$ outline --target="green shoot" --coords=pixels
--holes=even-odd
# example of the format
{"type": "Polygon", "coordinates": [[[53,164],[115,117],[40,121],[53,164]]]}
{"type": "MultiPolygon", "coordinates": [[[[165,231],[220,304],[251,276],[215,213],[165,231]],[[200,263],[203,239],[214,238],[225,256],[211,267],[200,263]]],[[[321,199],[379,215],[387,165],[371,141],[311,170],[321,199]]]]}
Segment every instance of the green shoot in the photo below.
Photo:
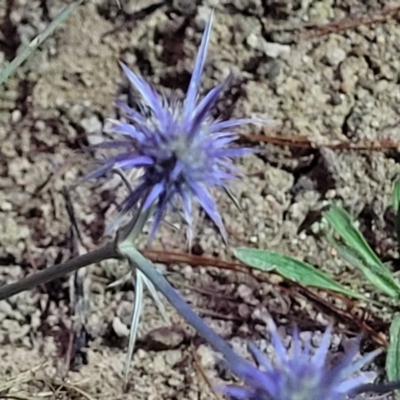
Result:
{"type": "Polygon", "coordinates": [[[376,254],[370,247],[362,234],[354,224],[349,214],[343,209],[333,205],[328,211],[323,214],[325,218],[333,229],[342,239],[343,243],[336,240],[331,237],[330,240],[332,244],[338,251],[340,255],[350,263],[361,271],[369,282],[375,286],[380,291],[393,298],[400,298],[400,284],[393,276],[391,272],[382,262],[376,254]]]}
{"type": "MultiPolygon", "coordinates": [[[[394,382],[400,380],[400,314],[395,315],[390,327],[389,337],[390,341],[386,359],[386,371],[389,382],[394,382]]],[[[400,399],[400,394],[396,393],[396,399],[400,399]]]]}

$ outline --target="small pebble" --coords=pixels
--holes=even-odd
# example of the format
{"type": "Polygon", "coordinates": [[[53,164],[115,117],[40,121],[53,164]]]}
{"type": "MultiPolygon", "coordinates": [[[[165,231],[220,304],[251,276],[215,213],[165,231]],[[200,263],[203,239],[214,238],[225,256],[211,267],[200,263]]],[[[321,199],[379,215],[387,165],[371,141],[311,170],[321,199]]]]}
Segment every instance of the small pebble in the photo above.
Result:
{"type": "Polygon", "coordinates": [[[152,350],[158,351],[172,349],[176,348],[182,344],[185,338],[183,330],[176,328],[169,328],[161,327],[163,328],[154,329],[146,336],[145,341],[146,345],[152,350]]]}
{"type": "Polygon", "coordinates": [[[332,66],[336,66],[338,65],[346,59],[346,52],[342,49],[338,47],[329,50],[326,54],[325,58],[328,64],[332,66]]]}
{"type": "Polygon", "coordinates": [[[97,116],[93,116],[91,117],[82,119],[80,123],[84,130],[89,134],[101,132],[102,128],[102,124],[98,117],[97,116]]]}
{"type": "Polygon", "coordinates": [[[197,354],[198,354],[200,358],[201,364],[204,368],[211,369],[213,368],[216,362],[216,356],[214,352],[208,347],[205,345],[200,345],[198,349],[197,350],[197,354]]]}
{"type": "Polygon", "coordinates": [[[119,317],[114,317],[113,321],[112,322],[112,327],[115,333],[118,337],[128,337],[130,332],[128,327],[123,323],[119,317]]]}

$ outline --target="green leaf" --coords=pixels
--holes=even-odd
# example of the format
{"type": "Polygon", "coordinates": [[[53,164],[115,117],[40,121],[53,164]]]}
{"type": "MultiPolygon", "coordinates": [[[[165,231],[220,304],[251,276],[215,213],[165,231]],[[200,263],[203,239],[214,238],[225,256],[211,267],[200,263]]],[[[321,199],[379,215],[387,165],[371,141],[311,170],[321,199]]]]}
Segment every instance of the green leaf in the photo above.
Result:
{"type": "Polygon", "coordinates": [[[331,237],[329,240],[331,244],[335,247],[338,252],[340,256],[352,265],[361,270],[367,280],[379,290],[389,296],[396,299],[399,295],[399,288],[397,283],[390,276],[389,279],[386,275],[382,275],[378,272],[374,272],[374,269],[367,266],[365,262],[361,260],[359,256],[355,250],[347,246],[340,243],[331,237]]]}
{"type": "Polygon", "coordinates": [[[15,70],[37,49],[55,30],[76,8],[83,3],[83,0],[75,0],[62,11],[58,14],[56,18],[48,25],[48,27],[29,43],[22,52],[13,59],[9,65],[0,72],[0,85],[4,83],[15,70]]]}
{"type": "Polygon", "coordinates": [[[370,247],[362,234],[355,226],[349,214],[343,209],[339,207],[333,206],[323,214],[328,222],[343,239],[347,246],[354,249],[367,264],[377,269],[382,273],[391,275],[379,258],[370,247]]]}
{"type": "MultiPolygon", "coordinates": [[[[389,336],[390,340],[386,360],[386,371],[389,382],[400,381],[400,314],[396,314],[392,322],[390,327],[389,336]]],[[[396,399],[400,400],[400,395],[398,392],[396,395],[396,399]]]]}
{"type": "Polygon", "coordinates": [[[397,213],[400,207],[400,182],[396,182],[394,185],[393,190],[393,207],[395,212],[397,213]]]}
{"type": "Polygon", "coordinates": [[[330,239],[332,243],[343,257],[357,268],[361,270],[365,277],[379,290],[394,298],[400,297],[400,284],[393,276],[389,269],[384,265],[374,251],[370,247],[362,234],[355,226],[349,214],[343,208],[332,206],[328,211],[324,213],[324,217],[344,242],[344,246],[337,241],[330,239]]]}
{"type": "Polygon", "coordinates": [[[343,294],[355,298],[370,302],[371,300],[348,288],[334,281],[332,277],[309,264],[290,257],[275,252],[241,247],[233,250],[235,255],[239,260],[256,269],[264,271],[275,271],[284,277],[292,281],[297,282],[303,285],[331,291],[343,294]]]}
{"type": "Polygon", "coordinates": [[[396,214],[395,225],[396,233],[397,237],[398,249],[400,249],[400,182],[396,182],[394,185],[393,192],[393,207],[396,214]]]}

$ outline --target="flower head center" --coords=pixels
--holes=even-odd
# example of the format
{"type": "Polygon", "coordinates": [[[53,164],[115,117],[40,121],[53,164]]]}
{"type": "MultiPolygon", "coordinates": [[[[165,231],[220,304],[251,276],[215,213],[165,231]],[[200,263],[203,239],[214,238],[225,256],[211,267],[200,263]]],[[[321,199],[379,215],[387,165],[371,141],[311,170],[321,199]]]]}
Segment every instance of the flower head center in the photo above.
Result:
{"type": "Polygon", "coordinates": [[[197,143],[192,143],[194,141],[185,134],[180,133],[173,136],[163,147],[158,165],[160,169],[174,169],[178,163],[185,167],[185,171],[195,171],[204,170],[207,164],[207,154],[205,149],[197,143]]]}

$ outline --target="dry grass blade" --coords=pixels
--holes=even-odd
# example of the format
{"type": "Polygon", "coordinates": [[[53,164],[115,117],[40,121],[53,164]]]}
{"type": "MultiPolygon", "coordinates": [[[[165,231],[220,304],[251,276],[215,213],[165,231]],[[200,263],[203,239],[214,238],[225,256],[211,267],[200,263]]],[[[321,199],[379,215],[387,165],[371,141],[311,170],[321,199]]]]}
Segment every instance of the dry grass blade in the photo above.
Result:
{"type": "Polygon", "coordinates": [[[48,27],[35,38],[29,44],[0,74],[0,85],[4,83],[8,79],[11,74],[15,72],[18,67],[37,50],[40,45],[52,34],[55,30],[76,8],[82,4],[84,0],[77,0],[73,2],[62,11],[58,15],[48,26],[48,27]]]}
{"type": "MultiPolygon", "coordinates": [[[[75,271],[69,278],[70,300],[70,307],[73,318],[71,337],[70,344],[67,355],[67,369],[79,369],[84,362],[84,350],[87,340],[86,330],[87,314],[89,310],[90,276],[90,267],[75,271]]],[[[64,188],[63,193],[65,199],[67,211],[71,223],[70,236],[72,257],[84,254],[85,252],[82,236],[79,230],[74,211],[73,204],[69,195],[68,191],[64,188]]]]}
{"type": "Polygon", "coordinates": [[[0,398],[5,396],[5,394],[9,392],[11,389],[24,384],[32,380],[36,372],[41,370],[45,368],[46,364],[43,364],[32,369],[21,373],[14,377],[6,381],[1,382],[0,385],[0,398]]]}
{"type": "Polygon", "coordinates": [[[51,364],[47,362],[36,367],[21,373],[10,379],[0,383],[0,399],[15,400],[25,400],[48,399],[52,399],[56,398],[62,400],[77,398],[76,394],[80,395],[79,399],[96,400],[96,399],[80,387],[78,385],[84,382],[72,383],[58,380],[54,380],[44,375],[42,371],[51,364]],[[32,393],[29,389],[29,385],[36,389],[40,387],[39,391],[36,393],[32,393]]]}

